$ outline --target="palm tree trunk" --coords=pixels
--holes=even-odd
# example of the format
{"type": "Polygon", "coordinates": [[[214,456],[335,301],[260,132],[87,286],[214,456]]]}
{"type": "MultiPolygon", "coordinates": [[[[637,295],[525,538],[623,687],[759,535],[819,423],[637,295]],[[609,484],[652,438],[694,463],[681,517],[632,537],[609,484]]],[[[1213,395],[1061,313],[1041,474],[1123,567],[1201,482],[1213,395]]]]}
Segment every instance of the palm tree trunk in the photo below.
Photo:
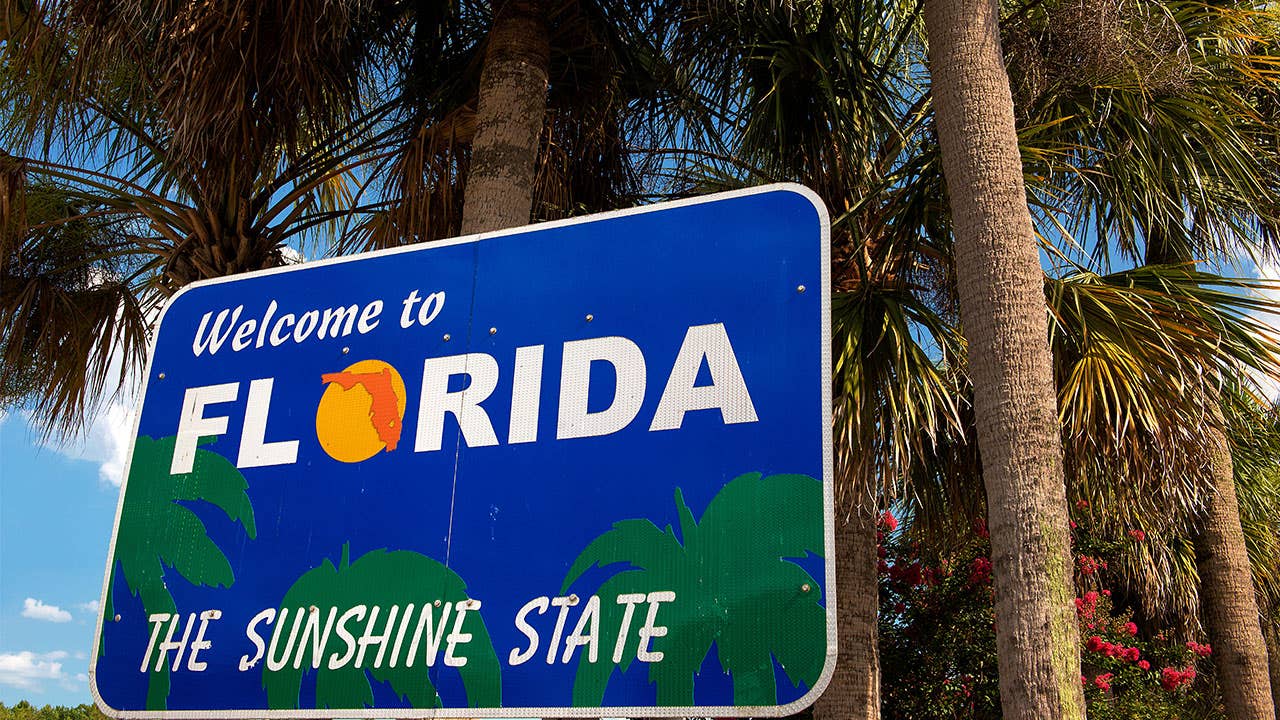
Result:
{"type": "Polygon", "coordinates": [[[877,518],[874,508],[868,510],[856,509],[842,521],[837,521],[835,551],[838,642],[838,657],[834,675],[815,705],[813,715],[816,720],[878,720],[880,707],[880,670],[878,658],[878,587],[876,542],[877,518]]]}
{"type": "Polygon", "coordinates": [[[1274,710],[1277,717],[1280,717],[1280,629],[1275,620],[1270,620],[1265,624],[1264,637],[1268,652],[1269,672],[1274,710]]]}
{"type": "Polygon", "coordinates": [[[1226,437],[1217,427],[1206,429],[1207,452],[1216,492],[1208,501],[1200,530],[1194,537],[1204,622],[1213,650],[1216,669],[1227,718],[1231,720],[1275,720],[1277,712],[1269,675],[1267,650],[1262,633],[1254,585],[1239,514],[1232,459],[1226,437]]]}
{"type": "Polygon", "coordinates": [[[549,52],[546,0],[507,0],[495,4],[493,28],[490,32],[480,83],[475,132],[469,173],[466,184],[461,232],[468,234],[524,225],[531,220],[535,164],[546,110],[549,52]]]}
{"type": "MultiPolygon", "coordinates": [[[[1210,386],[1206,391],[1206,405],[1214,410],[1215,418],[1203,430],[1208,467],[1215,490],[1200,518],[1202,525],[1193,537],[1200,583],[1202,620],[1212,645],[1217,675],[1228,720],[1275,720],[1280,714],[1274,697],[1266,644],[1263,637],[1254,583],[1240,518],[1234,479],[1234,467],[1216,389],[1210,386]]],[[[1147,264],[1187,263],[1190,254],[1172,246],[1161,231],[1150,230],[1145,257],[1147,264]]]]}
{"type": "Polygon", "coordinates": [[[955,254],[962,325],[968,342],[977,432],[987,496],[994,577],[997,646],[1003,716],[1007,720],[1053,720],[1084,717],[1067,507],[1043,289],[1043,279],[1026,199],[1009,86],[1000,48],[996,0],[926,0],[924,5],[933,93],[944,170],[954,222],[955,254]]]}

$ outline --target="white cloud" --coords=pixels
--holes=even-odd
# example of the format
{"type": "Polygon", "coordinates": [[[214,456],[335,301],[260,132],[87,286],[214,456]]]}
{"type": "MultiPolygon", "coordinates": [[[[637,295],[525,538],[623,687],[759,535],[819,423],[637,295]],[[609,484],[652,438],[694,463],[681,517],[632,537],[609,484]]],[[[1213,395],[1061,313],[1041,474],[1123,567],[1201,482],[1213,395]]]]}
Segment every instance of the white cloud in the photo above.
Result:
{"type": "Polygon", "coordinates": [[[57,623],[69,622],[72,614],[54,605],[48,605],[37,599],[28,597],[24,600],[24,604],[21,615],[26,618],[57,623]]]}
{"type": "Polygon", "coordinates": [[[45,445],[56,452],[72,459],[89,461],[98,464],[99,479],[104,483],[117,487],[121,485],[126,458],[134,426],[136,386],[131,384],[96,404],[98,409],[87,428],[77,437],[52,437],[45,445]]]}
{"type": "Polygon", "coordinates": [[[92,600],[87,602],[79,603],[76,606],[80,611],[91,614],[96,615],[100,607],[98,600],[92,600]]]}
{"type": "MultiPolygon", "coordinates": [[[[1280,398],[1280,381],[1256,372],[1254,378],[1267,398],[1274,401],[1280,398]]],[[[1259,277],[1265,280],[1280,281],[1280,265],[1275,262],[1267,262],[1257,268],[1259,277]]],[[[1279,336],[1280,315],[1262,313],[1254,316],[1261,321],[1271,326],[1279,336]]],[[[1274,289],[1263,290],[1259,293],[1271,301],[1280,302],[1280,287],[1274,289]]]]}
{"type": "Polygon", "coordinates": [[[39,654],[28,651],[14,653],[0,653],[0,684],[7,685],[24,690],[39,692],[43,690],[42,681],[66,682],[67,677],[62,668],[62,663],[57,661],[66,658],[66,653],[61,651],[39,654]]]}

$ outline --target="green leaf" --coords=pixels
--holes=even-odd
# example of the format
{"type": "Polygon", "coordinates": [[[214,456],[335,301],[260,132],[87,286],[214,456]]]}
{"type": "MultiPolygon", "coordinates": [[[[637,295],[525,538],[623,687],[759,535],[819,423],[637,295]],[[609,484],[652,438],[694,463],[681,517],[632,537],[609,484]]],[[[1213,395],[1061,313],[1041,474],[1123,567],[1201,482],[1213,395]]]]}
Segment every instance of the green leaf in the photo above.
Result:
{"type": "MultiPolygon", "coordinates": [[[[183,502],[206,501],[223,510],[230,519],[242,525],[251,538],[255,536],[254,516],[245,479],[229,461],[213,452],[197,447],[192,473],[176,475],[169,474],[175,443],[173,436],[158,440],[143,435],[136,439],[115,546],[114,561],[132,594],[140,598],[145,614],[177,612],[176,605],[165,583],[166,566],[195,586],[226,587],[234,583],[234,573],[221,549],[208,537],[206,525],[183,502]]],[[[147,709],[166,709],[169,684],[168,666],[150,673],[147,709]]]]}
{"type": "Polygon", "coordinates": [[[633,620],[618,663],[613,663],[613,651],[625,608],[614,601],[620,594],[674,591],[675,601],[660,604],[657,618],[668,634],[652,640],[649,651],[664,653],[661,661],[648,665],[649,680],[656,685],[659,705],[693,706],[696,675],[714,645],[721,663],[732,678],[736,705],[776,705],[775,656],[793,682],[815,683],[826,660],[826,621],[819,584],[790,558],[824,554],[822,483],[809,476],[746,474],[729,481],[712,500],[698,521],[678,488],[675,493],[676,512],[680,520],[682,542],[676,542],[673,530],[660,531],[651,520],[625,519],[589,544],[571,566],[562,592],[579,579],[587,567],[627,562],[635,568],[609,576],[594,593],[601,598],[601,656],[592,664],[579,653],[573,696],[575,706],[599,706],[614,669],[626,672],[637,658],[639,641],[633,620]]]}

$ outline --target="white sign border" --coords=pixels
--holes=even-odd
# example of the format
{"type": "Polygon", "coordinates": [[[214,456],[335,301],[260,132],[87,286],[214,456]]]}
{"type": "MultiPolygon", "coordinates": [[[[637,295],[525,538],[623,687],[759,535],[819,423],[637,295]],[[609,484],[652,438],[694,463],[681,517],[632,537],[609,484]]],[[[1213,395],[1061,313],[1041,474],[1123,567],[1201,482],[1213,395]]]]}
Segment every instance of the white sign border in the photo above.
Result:
{"type": "Polygon", "coordinates": [[[96,668],[101,648],[106,602],[112,578],[116,543],[134,449],[141,418],[140,411],[135,413],[107,558],[88,676],[94,703],[105,715],[122,720],[270,720],[278,718],[343,718],[376,720],[390,716],[406,720],[433,718],[533,718],[728,717],[782,717],[792,715],[814,703],[832,679],[838,654],[835,567],[834,462],[833,458],[830,231],[830,215],[821,198],[811,189],[795,183],[779,183],[490,232],[304,263],[191,283],[172,295],[157,319],[147,358],[143,384],[138,396],[139,410],[145,399],[161,325],[169,308],[186,292],[200,287],[396,254],[425,250],[600,221],[777,192],[793,192],[809,201],[817,213],[820,227],[821,389],[823,412],[824,586],[827,648],[823,670],[813,687],[803,697],[783,705],[755,706],[635,706],[564,707],[295,709],[130,711],[114,709],[105,703],[98,689],[96,668]]]}

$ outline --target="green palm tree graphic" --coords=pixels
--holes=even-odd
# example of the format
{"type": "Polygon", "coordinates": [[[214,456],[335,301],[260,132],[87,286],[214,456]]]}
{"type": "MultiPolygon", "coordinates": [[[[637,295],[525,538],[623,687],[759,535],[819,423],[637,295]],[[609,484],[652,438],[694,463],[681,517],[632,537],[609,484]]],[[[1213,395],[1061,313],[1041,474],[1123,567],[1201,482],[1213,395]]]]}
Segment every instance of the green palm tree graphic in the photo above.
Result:
{"type": "MultiPolygon", "coordinates": [[[[141,600],[145,614],[178,612],[165,581],[166,567],[171,568],[193,585],[212,587],[229,587],[235,579],[231,565],[219,547],[208,537],[206,526],[184,502],[205,501],[219,508],[233,521],[243,526],[250,540],[256,536],[255,519],[244,476],[227,459],[211,451],[197,448],[191,473],[170,475],[170,466],[175,444],[175,437],[156,439],[139,435],[135,444],[115,547],[115,559],[131,593],[141,600]]],[[[152,665],[148,681],[147,710],[166,709],[170,683],[168,663],[162,663],[159,671],[152,665]]],[[[112,582],[108,584],[105,617],[114,615],[111,591],[112,582]]]]}
{"type": "MultiPolygon", "coordinates": [[[[723,670],[732,676],[735,706],[776,705],[775,658],[793,683],[813,686],[822,672],[825,658],[827,618],[819,585],[802,567],[789,559],[824,554],[822,483],[807,475],[750,473],[737,477],[722,488],[696,522],[678,487],[675,492],[681,537],[669,526],[663,531],[647,519],[621,520],[587,547],[570,568],[562,589],[563,593],[591,567],[627,562],[636,567],[613,575],[599,587],[601,638],[616,638],[625,608],[613,601],[619,594],[674,590],[676,601],[662,605],[658,623],[668,628],[666,636],[652,640],[649,650],[663,652],[663,659],[649,665],[649,680],[656,684],[658,705],[693,706],[695,676],[714,643],[723,670]]],[[[608,641],[594,663],[580,656],[573,692],[573,703],[578,706],[600,706],[614,666],[608,641]]],[[[638,653],[638,634],[632,629],[624,647],[621,665],[624,673],[638,653]]]]}
{"type": "MultiPolygon", "coordinates": [[[[452,570],[428,556],[408,551],[373,550],[350,563],[349,546],[345,545],[337,568],[329,559],[301,576],[288,590],[279,607],[293,615],[277,620],[281,648],[273,654],[278,658],[286,654],[284,646],[298,612],[319,613],[322,625],[331,608],[381,607],[380,629],[394,605],[405,614],[420,618],[426,602],[432,604],[432,620],[452,632],[457,614],[443,615],[447,602],[454,608],[469,598],[464,581],[452,570]]],[[[335,653],[341,657],[348,648],[334,632],[324,640],[318,668],[313,668],[315,638],[303,642],[288,656],[294,660],[278,670],[269,670],[269,662],[263,662],[263,686],[268,692],[268,706],[273,709],[297,709],[303,674],[316,673],[315,707],[342,709],[373,707],[374,701],[370,679],[386,683],[414,708],[440,708],[443,703],[428,674],[436,672],[418,651],[411,664],[403,652],[392,662],[350,662],[334,670],[326,663],[335,653]]],[[[472,636],[468,643],[459,647],[458,655],[466,658],[466,664],[458,667],[470,707],[501,707],[501,668],[486,626],[477,610],[464,615],[461,631],[472,636]]],[[[407,637],[396,647],[409,647],[412,641],[407,637]]],[[[268,649],[268,661],[274,656],[268,649]]]]}

